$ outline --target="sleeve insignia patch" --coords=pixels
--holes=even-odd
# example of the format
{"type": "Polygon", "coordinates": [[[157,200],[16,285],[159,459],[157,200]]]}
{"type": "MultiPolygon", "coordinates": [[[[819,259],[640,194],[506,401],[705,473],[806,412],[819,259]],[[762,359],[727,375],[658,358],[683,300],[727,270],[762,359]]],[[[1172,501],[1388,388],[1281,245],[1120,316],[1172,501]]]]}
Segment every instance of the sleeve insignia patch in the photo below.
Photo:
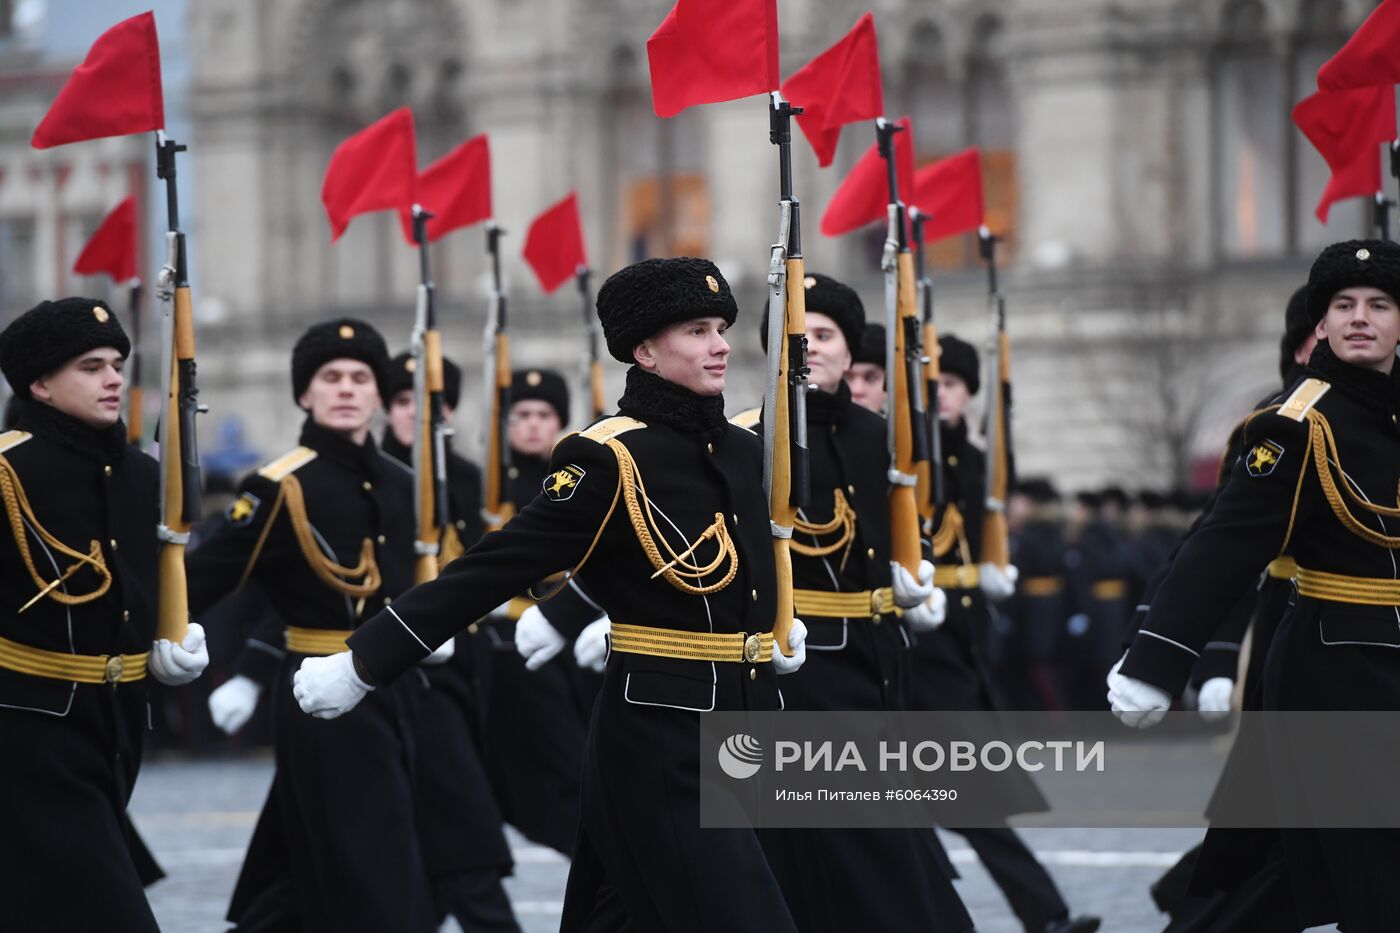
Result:
{"type": "Polygon", "coordinates": [[[1264,440],[1254,446],[1246,456],[1246,470],[1251,477],[1260,478],[1269,476],[1274,472],[1284,452],[1284,447],[1271,440],[1264,440]]]}
{"type": "Polygon", "coordinates": [[[576,465],[569,464],[547,476],[543,483],[543,492],[546,497],[553,501],[559,502],[569,500],[581,483],[585,475],[585,470],[576,465]]]}
{"type": "Polygon", "coordinates": [[[246,526],[253,520],[262,501],[257,496],[245,492],[228,507],[225,514],[230,524],[239,527],[246,526]]]}

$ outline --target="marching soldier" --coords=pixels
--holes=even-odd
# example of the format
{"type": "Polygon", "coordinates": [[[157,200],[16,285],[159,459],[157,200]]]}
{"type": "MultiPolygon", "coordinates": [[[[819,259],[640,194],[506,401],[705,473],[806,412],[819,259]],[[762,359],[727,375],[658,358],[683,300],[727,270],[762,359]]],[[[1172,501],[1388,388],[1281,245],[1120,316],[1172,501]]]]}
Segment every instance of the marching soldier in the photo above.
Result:
{"type": "Polygon", "coordinates": [[[1071,543],[1066,553],[1073,614],[1069,622],[1068,660],[1065,696],[1069,709],[1081,710],[1103,709],[1098,685],[1118,656],[1135,597],[1128,577],[1131,571],[1127,541],[1118,524],[1126,498],[1120,489],[1111,486],[1099,491],[1081,491],[1077,496],[1078,514],[1071,543]]]}
{"type": "Polygon", "coordinates": [[[1017,663],[1008,667],[1002,681],[1011,709],[1063,709],[1054,670],[1069,613],[1063,529],[1063,512],[1058,491],[1048,479],[1027,479],[1019,482],[1008,506],[1008,518],[1011,525],[1011,558],[1018,571],[1015,594],[1007,605],[1007,613],[1014,621],[1012,657],[1017,663]]]}
{"type": "Polygon", "coordinates": [[[343,652],[349,633],[412,583],[414,516],[411,474],[403,465],[382,453],[368,433],[388,375],[389,358],[381,335],[360,320],[342,319],[314,325],[299,339],[292,352],[293,399],[307,414],[298,446],[246,478],[221,530],[188,555],[191,605],[205,608],[251,579],[261,585],[285,627],[285,656],[279,659],[271,693],[277,771],[229,911],[230,919],[251,926],[258,917],[284,910],[278,885],[289,872],[293,910],[305,930],[435,931],[435,915],[415,821],[412,761],[414,712],[424,681],[416,676],[377,693],[354,714],[332,723],[300,715],[291,693],[291,674],[304,658],[343,652]]]}
{"type": "Polygon", "coordinates": [[[709,261],[686,258],[642,261],[613,275],[598,292],[596,308],[613,358],[632,365],[617,415],[559,443],[541,492],[505,528],[486,537],[431,582],[406,593],[350,637],[349,652],[305,661],[294,686],[302,708],[318,717],[340,717],[379,692],[464,625],[553,573],[574,568],[611,619],[611,652],[593,717],[583,782],[581,828],[565,898],[562,930],[796,930],[753,830],[699,829],[698,712],[709,710],[776,710],[780,704],[776,676],[801,666],[805,628],[794,621],[789,658],[773,648],[776,579],[758,439],[724,419],[723,393],[729,348],[724,336],[738,309],[720,271],[709,261]]]}
{"type": "Polygon", "coordinates": [[[135,858],[141,850],[125,812],[139,766],[147,720],[146,675],[172,686],[191,682],[208,665],[203,630],[193,623],[181,644],[156,639],[158,471],[155,461],[128,444],[120,416],[125,388],[123,365],[131,344],[111,309],[99,300],[71,298],[44,302],[18,317],[0,335],[0,368],[18,400],[14,427],[0,436],[0,485],[9,521],[0,549],[0,742],[8,752],[0,776],[0,811],[8,841],[0,867],[7,931],[90,930],[157,931],[135,858]]]}
{"type": "MultiPolygon", "coordinates": [[[[910,629],[930,631],[942,622],[942,593],[932,591],[932,565],[922,586],[904,567],[891,562],[885,421],[854,403],[846,381],[853,347],[860,346],[865,325],[864,308],[855,290],[826,276],[808,272],[805,281],[809,382],[818,389],[807,397],[811,503],[798,516],[791,543],[795,608],[807,627],[807,664],[784,681],[784,710],[907,710],[910,629]]],[[[877,929],[966,930],[972,923],[946,872],[947,858],[931,829],[765,830],[759,835],[801,931],[849,930],[865,924],[877,929]]],[[[760,330],[766,350],[766,320],[760,330]]]]}
{"type": "MultiPolygon", "coordinates": [[[[1400,475],[1400,413],[1393,373],[1400,332],[1400,246],[1385,240],[1339,242],[1323,250],[1310,271],[1307,305],[1318,339],[1305,371],[1280,405],[1261,408],[1245,422],[1239,456],[1208,515],[1182,545],[1129,651],[1109,675],[1109,703],[1127,724],[1143,726],[1159,720],[1186,681],[1222,616],[1246,594],[1271,560],[1291,557],[1296,565],[1293,602],[1278,629],[1263,670],[1263,710],[1392,710],[1397,708],[1396,615],[1400,605],[1395,556],[1400,540],[1393,533],[1394,497],[1400,475]]],[[[1394,830],[1284,829],[1280,833],[1285,884],[1291,897],[1275,898],[1271,929],[1298,929],[1335,922],[1351,933],[1391,929],[1400,910],[1400,890],[1378,879],[1378,867],[1400,863],[1400,840],[1394,830]]],[[[1269,778],[1274,799],[1297,801],[1299,777],[1320,755],[1340,783],[1329,792],[1344,799],[1386,799],[1387,789],[1372,784],[1372,762],[1345,749],[1295,748],[1269,743],[1269,778]]],[[[1227,889],[1268,869],[1268,865],[1236,858],[1231,877],[1212,879],[1227,889]]],[[[1238,787],[1228,778],[1216,795],[1259,794],[1259,787],[1238,787]]],[[[1206,862],[1220,833],[1210,830],[1201,856],[1206,862]]]]}

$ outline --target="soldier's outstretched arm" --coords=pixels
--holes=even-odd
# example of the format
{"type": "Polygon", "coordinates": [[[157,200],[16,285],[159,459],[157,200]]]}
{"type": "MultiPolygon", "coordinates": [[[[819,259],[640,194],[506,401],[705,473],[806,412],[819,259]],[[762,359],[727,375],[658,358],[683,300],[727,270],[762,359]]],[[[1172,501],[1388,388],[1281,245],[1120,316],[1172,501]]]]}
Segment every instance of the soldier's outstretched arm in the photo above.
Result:
{"type": "Polygon", "coordinates": [[[1262,413],[1251,419],[1245,429],[1242,453],[1206,517],[1183,542],[1120,668],[1120,673],[1177,695],[1182,690],[1206,642],[1255,583],[1267,564],[1282,552],[1293,529],[1305,523],[1305,517],[1295,514],[1295,504],[1308,501],[1298,493],[1308,451],[1308,425],[1271,413],[1262,413]]]}

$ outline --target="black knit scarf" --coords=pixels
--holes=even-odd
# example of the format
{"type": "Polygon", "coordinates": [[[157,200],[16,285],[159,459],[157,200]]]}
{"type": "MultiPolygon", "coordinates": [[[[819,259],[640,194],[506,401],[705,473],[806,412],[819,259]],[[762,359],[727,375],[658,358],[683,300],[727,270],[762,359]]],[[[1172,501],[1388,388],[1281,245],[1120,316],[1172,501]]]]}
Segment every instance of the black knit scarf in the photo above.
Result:
{"type": "Polygon", "coordinates": [[[627,373],[625,392],[618,402],[619,412],[649,423],[660,423],[681,432],[706,437],[723,433],[728,425],[724,412],[724,400],[722,395],[700,396],[681,386],[634,365],[627,373]]]}

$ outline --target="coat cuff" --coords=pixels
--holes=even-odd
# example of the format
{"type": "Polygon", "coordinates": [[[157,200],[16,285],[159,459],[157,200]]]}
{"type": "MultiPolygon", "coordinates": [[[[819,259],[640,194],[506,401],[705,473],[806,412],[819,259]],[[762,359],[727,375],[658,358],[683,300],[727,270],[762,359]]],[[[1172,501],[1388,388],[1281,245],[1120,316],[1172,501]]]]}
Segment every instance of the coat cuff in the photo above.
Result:
{"type": "Polygon", "coordinates": [[[432,650],[390,606],[359,627],[347,640],[347,645],[371,676],[376,687],[390,684],[402,673],[429,655],[432,650]]]}
{"type": "Polygon", "coordinates": [[[285,651],[278,647],[256,638],[249,638],[234,664],[235,674],[246,677],[263,687],[272,682],[281,663],[285,656],[285,651]]]}
{"type": "Polygon", "coordinates": [[[1180,695],[1200,657],[1196,651],[1170,638],[1145,629],[1138,632],[1119,670],[1120,674],[1140,680],[1164,690],[1174,697],[1180,695]]]}
{"type": "Polygon", "coordinates": [[[1238,643],[1222,642],[1209,642],[1203,649],[1199,660],[1195,666],[1191,678],[1192,684],[1197,687],[1214,678],[1227,678],[1233,681],[1237,679],[1241,647],[1238,643]]]}

